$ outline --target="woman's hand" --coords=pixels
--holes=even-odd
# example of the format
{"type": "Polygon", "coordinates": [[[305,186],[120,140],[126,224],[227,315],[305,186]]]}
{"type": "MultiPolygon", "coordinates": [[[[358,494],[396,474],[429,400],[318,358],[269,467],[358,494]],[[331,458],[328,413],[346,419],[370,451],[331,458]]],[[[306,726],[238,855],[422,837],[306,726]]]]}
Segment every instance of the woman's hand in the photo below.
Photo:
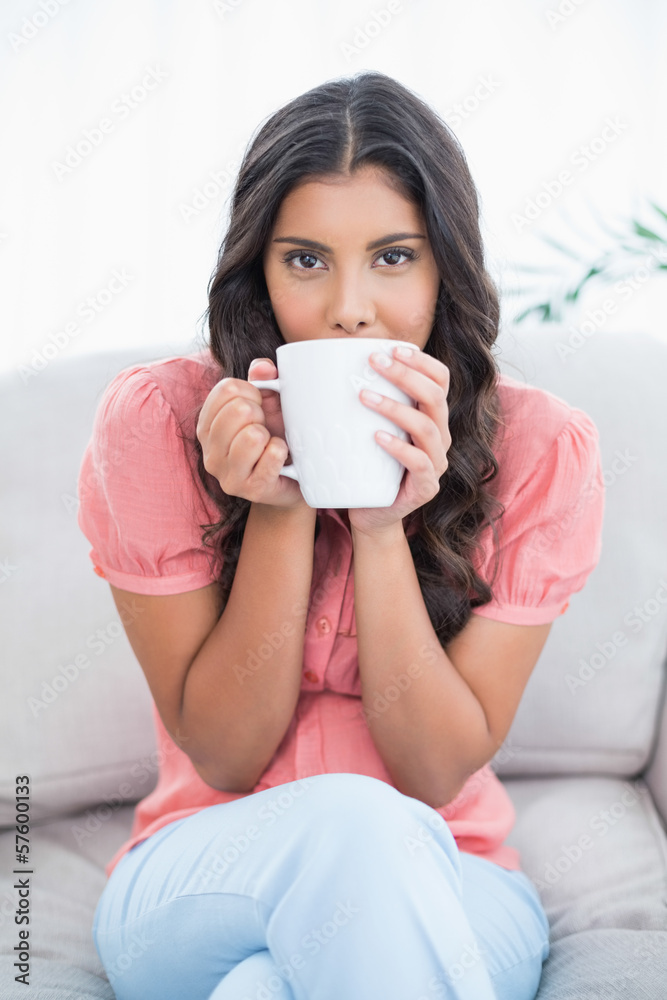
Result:
{"type": "MultiPolygon", "coordinates": [[[[204,469],[217,478],[225,493],[258,503],[284,509],[308,508],[298,483],[279,474],[289,455],[278,393],[273,390],[259,389],[245,380],[228,377],[222,379],[212,387],[200,411],[196,433],[201,444],[204,469]]],[[[249,378],[273,379],[278,374],[271,359],[257,359],[250,364],[249,378]]]]}
{"type": "Polygon", "coordinates": [[[448,467],[447,454],[452,442],[448,422],[449,412],[447,402],[449,387],[449,371],[445,364],[416,348],[406,360],[396,353],[400,348],[394,347],[392,354],[392,365],[386,369],[376,362],[375,355],[371,355],[370,365],[379,373],[415,400],[416,408],[382,395],[380,404],[373,404],[369,399],[367,390],[360,391],[360,399],[365,405],[383,415],[409,434],[412,443],[393,436],[385,443],[376,431],[375,437],[379,444],[405,466],[405,472],[396,499],[390,508],[349,508],[348,513],[351,528],[367,534],[379,532],[398,522],[436,496],[439,490],[439,480],[448,467]]]}

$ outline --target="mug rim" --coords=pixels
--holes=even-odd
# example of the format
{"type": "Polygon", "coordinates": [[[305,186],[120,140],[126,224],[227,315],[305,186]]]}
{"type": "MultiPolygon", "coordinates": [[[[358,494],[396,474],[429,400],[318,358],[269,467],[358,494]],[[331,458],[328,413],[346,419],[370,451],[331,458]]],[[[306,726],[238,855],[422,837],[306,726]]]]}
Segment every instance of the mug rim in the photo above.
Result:
{"type": "Polygon", "coordinates": [[[375,342],[379,342],[383,343],[390,342],[396,346],[407,346],[417,351],[423,351],[417,345],[411,342],[388,337],[384,338],[364,337],[330,337],[326,338],[315,338],[307,340],[283,343],[277,347],[276,352],[286,348],[295,348],[318,343],[331,343],[339,341],[370,344],[375,342]]]}

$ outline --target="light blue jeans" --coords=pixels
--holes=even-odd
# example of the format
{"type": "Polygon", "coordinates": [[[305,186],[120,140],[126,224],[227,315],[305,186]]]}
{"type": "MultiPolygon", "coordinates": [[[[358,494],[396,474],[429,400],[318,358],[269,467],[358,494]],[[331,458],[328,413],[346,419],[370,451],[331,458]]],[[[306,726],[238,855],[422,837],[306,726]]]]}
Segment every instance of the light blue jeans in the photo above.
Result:
{"type": "Polygon", "coordinates": [[[92,932],[95,945],[118,1000],[428,1000],[534,1000],[544,962],[549,953],[549,926],[537,891],[525,873],[509,871],[489,861],[459,851],[448,825],[435,809],[374,777],[351,773],[330,773],[302,779],[209,807],[163,827],[125,854],[112,872],[96,908],[92,932]]]}

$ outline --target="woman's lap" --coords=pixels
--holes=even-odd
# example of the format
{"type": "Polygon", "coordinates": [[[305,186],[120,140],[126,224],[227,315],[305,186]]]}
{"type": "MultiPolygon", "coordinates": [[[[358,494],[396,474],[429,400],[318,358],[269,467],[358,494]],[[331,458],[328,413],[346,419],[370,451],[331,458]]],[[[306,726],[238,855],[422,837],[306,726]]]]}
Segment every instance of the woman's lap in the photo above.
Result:
{"type": "Polygon", "coordinates": [[[537,991],[542,964],[548,953],[548,925],[536,891],[525,874],[507,871],[481,858],[459,852],[448,826],[435,810],[380,781],[360,774],[317,775],[206,809],[162,828],[125,855],[112,873],[96,910],[92,937],[119,1000],[181,997],[205,1000],[325,1000],[344,988],[348,1000],[372,994],[414,1000],[448,997],[531,1000],[537,991]]]}

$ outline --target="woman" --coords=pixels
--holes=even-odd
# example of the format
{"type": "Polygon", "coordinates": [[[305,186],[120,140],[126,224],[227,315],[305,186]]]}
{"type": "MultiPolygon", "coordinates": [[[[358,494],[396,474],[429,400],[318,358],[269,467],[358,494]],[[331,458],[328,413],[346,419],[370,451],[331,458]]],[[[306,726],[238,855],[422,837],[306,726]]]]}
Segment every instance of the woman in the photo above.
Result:
{"type": "Polygon", "coordinates": [[[499,374],[491,350],[498,332],[498,297],[484,266],[476,193],[463,153],[448,128],[425,103],[388,75],[367,72],[322,84],[278,110],[258,131],[239,170],[229,225],[209,291],[209,342],[200,352],[125,369],[107,386],[81,467],[79,524],[89,540],[96,572],[107,579],[120,612],[131,602],[126,631],[152,691],[160,758],[158,786],[137,805],[131,837],[111,859],[93,927],[95,945],[119,1000],[148,997],[418,1000],[431,997],[531,999],[550,949],[548,920],[515,848],[503,843],[515,820],[511,801],[488,764],[502,744],[552,624],[599,560],[603,497],[597,430],[588,415],[548,393],[499,374]],[[368,362],[417,401],[416,407],[359,397],[410,434],[409,441],[376,439],[406,467],[397,499],[388,509],[315,510],[307,506],[295,481],[278,474],[288,456],[278,394],[247,381],[276,377],[275,352],[279,344],[321,337],[371,337],[409,341],[418,352],[368,362]]]}

